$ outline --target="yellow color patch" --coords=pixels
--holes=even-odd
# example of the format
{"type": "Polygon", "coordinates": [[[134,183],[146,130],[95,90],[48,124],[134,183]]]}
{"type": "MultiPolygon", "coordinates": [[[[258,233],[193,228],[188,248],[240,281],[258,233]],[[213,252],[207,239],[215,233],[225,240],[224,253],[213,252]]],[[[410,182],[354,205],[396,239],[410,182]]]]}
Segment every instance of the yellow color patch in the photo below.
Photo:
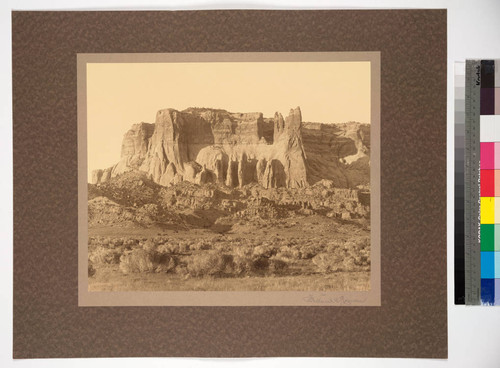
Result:
{"type": "Polygon", "coordinates": [[[495,197],[481,197],[480,209],[481,215],[481,224],[491,224],[495,223],[495,197]]]}
{"type": "Polygon", "coordinates": [[[494,201],[495,199],[494,212],[494,223],[496,224],[500,224],[500,198],[496,198],[495,196],[494,201]]]}

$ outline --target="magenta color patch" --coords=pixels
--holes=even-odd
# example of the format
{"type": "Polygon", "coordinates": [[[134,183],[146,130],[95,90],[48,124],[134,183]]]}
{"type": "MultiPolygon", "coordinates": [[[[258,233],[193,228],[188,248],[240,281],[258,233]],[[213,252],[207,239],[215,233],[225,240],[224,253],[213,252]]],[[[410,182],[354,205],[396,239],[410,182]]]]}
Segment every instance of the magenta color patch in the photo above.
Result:
{"type": "Polygon", "coordinates": [[[480,153],[481,169],[494,169],[495,167],[495,153],[494,155],[495,149],[495,143],[493,142],[481,142],[480,145],[480,153]]]}
{"type": "Polygon", "coordinates": [[[494,168],[496,169],[500,169],[500,142],[495,142],[494,145],[494,168]]]}

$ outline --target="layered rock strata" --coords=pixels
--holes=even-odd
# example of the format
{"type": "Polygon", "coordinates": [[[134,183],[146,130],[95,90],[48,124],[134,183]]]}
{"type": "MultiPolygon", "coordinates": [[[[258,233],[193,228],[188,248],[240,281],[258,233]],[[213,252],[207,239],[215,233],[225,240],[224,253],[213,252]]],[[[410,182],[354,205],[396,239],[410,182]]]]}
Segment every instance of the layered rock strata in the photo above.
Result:
{"type": "MultiPolygon", "coordinates": [[[[316,168],[325,169],[326,178],[338,181],[342,186],[353,184],[342,175],[337,172],[361,159],[368,156],[368,148],[355,126],[352,130],[338,129],[330,132],[327,128],[323,130],[324,124],[315,125],[308,123],[308,127],[304,128],[300,108],[291,109],[285,118],[278,112],[271,118],[264,118],[262,113],[231,113],[224,110],[197,108],[191,108],[181,111],[166,109],[158,111],[154,124],[142,123],[136,124],[124,135],[121,152],[121,158],[117,164],[104,170],[95,170],[91,177],[92,183],[99,184],[125,172],[133,170],[144,172],[155,182],[166,187],[184,181],[200,184],[213,183],[225,184],[229,187],[241,187],[255,182],[266,188],[303,188],[323,178],[323,174],[316,168]],[[318,163],[325,152],[325,139],[330,146],[332,140],[336,141],[341,149],[334,148],[335,153],[327,152],[326,158],[335,160],[333,165],[335,173],[330,173],[331,163],[318,163]],[[305,154],[309,145],[312,153],[311,160],[305,154]]],[[[362,183],[370,180],[368,175],[368,180],[362,179],[353,181],[362,183]]],[[[367,171],[363,165],[362,170],[367,171]]]]}

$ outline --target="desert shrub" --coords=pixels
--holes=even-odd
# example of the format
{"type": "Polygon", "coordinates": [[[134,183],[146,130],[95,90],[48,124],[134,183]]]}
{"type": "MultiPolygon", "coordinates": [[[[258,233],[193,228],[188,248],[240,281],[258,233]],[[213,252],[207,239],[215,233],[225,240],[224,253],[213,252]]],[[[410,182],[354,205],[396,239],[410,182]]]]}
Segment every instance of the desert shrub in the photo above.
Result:
{"type": "Polygon", "coordinates": [[[106,237],[101,237],[97,240],[97,244],[105,246],[108,246],[110,243],[110,239],[106,237]]]}
{"type": "Polygon", "coordinates": [[[218,242],[213,245],[213,249],[222,252],[230,251],[232,250],[231,246],[224,242],[218,242]]]}
{"type": "Polygon", "coordinates": [[[236,255],[233,260],[234,264],[233,265],[234,274],[237,275],[245,275],[251,273],[252,270],[253,260],[251,256],[240,255],[236,255]]]}
{"type": "Polygon", "coordinates": [[[276,257],[272,257],[269,261],[270,261],[269,267],[269,271],[274,274],[282,274],[287,271],[288,266],[288,262],[280,258],[276,257]]]}
{"type": "Polygon", "coordinates": [[[164,236],[157,236],[151,239],[154,244],[157,245],[163,244],[168,242],[168,238],[164,236]]]}
{"type": "Polygon", "coordinates": [[[276,254],[277,258],[285,258],[291,260],[297,260],[302,258],[302,251],[295,247],[293,248],[285,246],[282,246],[276,254]]]}
{"type": "Polygon", "coordinates": [[[115,239],[111,239],[109,244],[111,248],[112,247],[119,247],[123,245],[124,243],[124,242],[123,238],[113,238],[115,239]]]}
{"type": "Polygon", "coordinates": [[[176,269],[176,274],[180,275],[181,276],[185,276],[189,275],[189,272],[186,265],[179,265],[176,269]]]}
{"type": "Polygon", "coordinates": [[[317,254],[321,252],[319,251],[313,247],[302,246],[300,249],[300,259],[311,259],[317,255],[317,254]]]}
{"type": "Polygon", "coordinates": [[[176,266],[175,262],[175,258],[171,257],[166,257],[168,258],[165,258],[158,264],[154,270],[154,272],[159,273],[166,273],[174,271],[176,266]]]}
{"type": "Polygon", "coordinates": [[[368,237],[366,237],[356,242],[355,247],[356,250],[361,252],[362,251],[367,250],[365,251],[369,251],[370,247],[370,238],[368,237]]]}
{"type": "Polygon", "coordinates": [[[343,250],[339,250],[333,253],[323,253],[319,254],[312,259],[314,264],[318,267],[321,272],[327,273],[345,271],[349,272],[361,270],[366,269],[366,264],[362,265],[358,263],[356,259],[357,255],[351,253],[343,250]]]}
{"type": "Polygon", "coordinates": [[[234,263],[233,267],[235,275],[243,275],[251,273],[252,269],[253,259],[253,247],[246,245],[233,245],[231,249],[232,249],[234,257],[233,261],[234,263]]]}
{"type": "Polygon", "coordinates": [[[346,241],[343,246],[344,250],[350,252],[354,252],[358,250],[359,248],[357,243],[350,241],[346,241]]]}
{"type": "Polygon", "coordinates": [[[232,255],[227,254],[217,251],[208,251],[190,256],[187,261],[187,268],[190,275],[195,277],[210,276],[220,276],[225,273],[229,273],[233,270],[234,264],[232,255]]]}
{"type": "Polygon", "coordinates": [[[319,249],[323,249],[327,247],[328,245],[328,240],[324,238],[319,238],[321,239],[314,239],[314,245],[319,249]]]}
{"type": "Polygon", "coordinates": [[[243,245],[241,246],[236,246],[232,247],[234,255],[244,257],[248,257],[252,256],[253,252],[253,248],[250,246],[243,245]]]}
{"type": "Polygon", "coordinates": [[[106,248],[102,246],[95,246],[93,247],[89,247],[89,260],[94,264],[115,264],[119,263],[122,252],[122,248],[106,248]]]}
{"type": "Polygon", "coordinates": [[[210,241],[206,240],[202,240],[190,245],[190,249],[193,250],[208,250],[212,249],[212,245],[211,245],[210,241]]]}
{"type": "Polygon", "coordinates": [[[338,240],[329,241],[326,247],[326,252],[329,253],[333,253],[344,247],[344,243],[342,241],[338,240]]]}
{"type": "Polygon", "coordinates": [[[276,254],[276,250],[272,246],[268,245],[260,245],[256,247],[255,247],[253,251],[253,255],[257,257],[264,257],[268,258],[276,254]]]}
{"type": "Polygon", "coordinates": [[[96,272],[95,268],[94,268],[92,263],[89,260],[88,265],[88,277],[92,277],[94,276],[96,272]]]}
{"type": "Polygon", "coordinates": [[[286,245],[283,245],[279,247],[278,252],[279,253],[284,254],[288,254],[291,248],[290,247],[286,245]]]}
{"type": "Polygon", "coordinates": [[[297,260],[302,258],[302,253],[300,249],[296,247],[295,247],[291,249],[290,254],[291,252],[291,257],[289,258],[297,260]]]}
{"type": "Polygon", "coordinates": [[[268,270],[269,268],[269,258],[263,257],[257,257],[253,259],[251,266],[251,271],[259,273],[264,272],[268,270]]]}
{"type": "Polygon", "coordinates": [[[211,238],[211,242],[212,244],[214,243],[223,242],[224,240],[224,236],[220,235],[216,235],[211,238]]]}
{"type": "Polygon", "coordinates": [[[138,248],[124,254],[120,258],[120,270],[126,274],[130,273],[151,272],[169,272],[174,270],[176,265],[176,258],[168,254],[163,254],[153,250],[147,250],[138,248]]]}
{"type": "Polygon", "coordinates": [[[309,249],[313,252],[317,254],[324,252],[327,248],[328,250],[328,244],[326,241],[320,242],[312,241],[309,247],[309,249]]]}
{"type": "Polygon", "coordinates": [[[370,267],[371,262],[370,259],[370,249],[368,248],[362,248],[352,255],[354,261],[354,265],[359,269],[364,270],[368,270],[370,267]]]}
{"type": "Polygon", "coordinates": [[[156,250],[157,246],[157,245],[152,239],[148,239],[139,243],[142,248],[143,249],[148,252],[156,250]]]}
{"type": "Polygon", "coordinates": [[[234,256],[233,265],[234,274],[238,276],[248,275],[281,274],[285,273],[289,266],[290,261],[278,254],[276,249],[268,245],[261,245],[254,248],[250,245],[242,245],[233,248],[233,252],[234,256]]]}
{"type": "Polygon", "coordinates": [[[169,253],[176,254],[180,253],[180,249],[179,244],[175,243],[165,243],[160,245],[155,249],[160,253],[169,253]]]}
{"type": "Polygon", "coordinates": [[[178,243],[179,249],[179,251],[183,253],[188,252],[190,249],[190,243],[187,241],[181,241],[178,243]]]}
{"type": "Polygon", "coordinates": [[[312,259],[313,263],[317,266],[320,271],[324,273],[328,273],[341,271],[343,266],[343,256],[338,252],[332,252],[330,253],[321,253],[317,255],[312,259]]]}
{"type": "Polygon", "coordinates": [[[137,246],[139,242],[138,241],[137,239],[129,238],[125,238],[123,243],[124,247],[131,249],[133,247],[137,246]]]}
{"type": "Polygon", "coordinates": [[[345,271],[354,271],[358,269],[358,268],[355,263],[355,259],[351,256],[349,256],[345,258],[344,259],[342,262],[342,269],[345,271]]]}

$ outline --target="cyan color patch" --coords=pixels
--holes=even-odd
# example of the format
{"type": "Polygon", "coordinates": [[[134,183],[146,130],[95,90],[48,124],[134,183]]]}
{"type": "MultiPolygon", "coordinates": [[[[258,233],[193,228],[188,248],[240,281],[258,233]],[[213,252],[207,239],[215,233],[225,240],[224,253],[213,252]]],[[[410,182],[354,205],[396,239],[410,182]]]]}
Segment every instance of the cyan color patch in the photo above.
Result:
{"type": "Polygon", "coordinates": [[[500,279],[500,252],[493,252],[494,256],[494,261],[495,275],[494,277],[498,279],[500,279]]]}
{"type": "Polygon", "coordinates": [[[487,251],[485,252],[481,252],[481,278],[484,279],[494,279],[495,277],[495,268],[494,255],[496,252],[487,251]]]}

